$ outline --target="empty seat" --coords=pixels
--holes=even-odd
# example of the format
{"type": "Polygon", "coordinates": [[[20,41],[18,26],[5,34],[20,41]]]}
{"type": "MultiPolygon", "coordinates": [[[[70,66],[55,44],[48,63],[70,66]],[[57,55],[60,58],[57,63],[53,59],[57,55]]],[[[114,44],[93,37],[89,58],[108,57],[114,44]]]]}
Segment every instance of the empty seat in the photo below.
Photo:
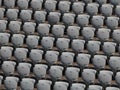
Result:
{"type": "Polygon", "coordinates": [[[6,31],[8,21],[6,20],[0,20],[0,32],[5,32],[5,29],[6,31]]]}
{"type": "Polygon", "coordinates": [[[35,30],[36,23],[30,22],[25,22],[23,26],[23,30],[25,33],[26,34],[34,34],[35,30]]]}
{"type": "Polygon", "coordinates": [[[52,24],[57,24],[60,20],[61,13],[57,12],[50,12],[48,16],[48,20],[49,24],[54,25],[52,24]]]}
{"type": "Polygon", "coordinates": [[[10,34],[8,33],[0,33],[0,45],[8,45],[9,40],[10,36],[10,34]]]}
{"type": "Polygon", "coordinates": [[[62,52],[61,57],[60,55],[60,59],[63,65],[68,66],[72,64],[73,64],[75,54],[71,52],[62,52]]]}
{"type": "Polygon", "coordinates": [[[37,48],[39,41],[40,37],[35,35],[28,35],[26,39],[26,43],[29,49],[37,48]]]}
{"type": "Polygon", "coordinates": [[[43,0],[31,0],[31,3],[30,4],[33,10],[37,10],[38,11],[42,9],[43,0]]]}
{"type": "Polygon", "coordinates": [[[21,80],[20,85],[21,90],[33,90],[34,88],[35,80],[31,78],[22,78],[22,82],[21,80]]]}
{"type": "Polygon", "coordinates": [[[35,64],[35,66],[33,68],[33,72],[35,76],[38,80],[42,78],[45,78],[46,76],[47,71],[48,67],[47,65],[43,64],[35,64]]]}
{"type": "Polygon", "coordinates": [[[6,76],[13,75],[14,74],[15,68],[16,63],[13,61],[4,61],[2,65],[1,64],[1,68],[5,76],[6,74],[6,76]]]}
{"type": "Polygon", "coordinates": [[[116,43],[120,43],[120,30],[119,29],[115,29],[114,31],[113,29],[112,38],[116,43]]]}
{"type": "Polygon", "coordinates": [[[105,88],[107,89],[105,90],[120,90],[118,87],[110,86],[105,88]]]}
{"type": "Polygon", "coordinates": [[[63,22],[65,26],[69,26],[74,24],[75,14],[71,13],[64,13],[62,18],[62,22],[63,22]]]}
{"type": "Polygon", "coordinates": [[[37,23],[41,23],[45,22],[46,18],[46,16],[47,12],[45,11],[35,11],[34,16],[34,18],[37,23]]]}
{"type": "Polygon", "coordinates": [[[10,21],[10,22],[8,26],[9,29],[11,33],[15,34],[20,32],[21,30],[21,26],[22,22],[18,21],[10,21]]]}
{"type": "Polygon", "coordinates": [[[84,12],[84,9],[85,3],[81,2],[74,2],[72,6],[72,11],[76,14],[80,14],[84,12]]]}
{"type": "Polygon", "coordinates": [[[31,67],[31,64],[30,63],[26,63],[22,62],[18,64],[17,67],[17,71],[20,77],[25,77],[29,76],[31,67]]]}
{"type": "Polygon", "coordinates": [[[21,34],[13,34],[12,39],[11,37],[11,41],[15,48],[16,47],[22,47],[24,42],[25,35],[21,34]]]}
{"type": "Polygon", "coordinates": [[[7,46],[2,46],[0,50],[0,55],[3,60],[11,59],[12,55],[13,47],[7,46]]]}
{"type": "Polygon", "coordinates": [[[3,76],[1,74],[0,77],[0,87],[2,84],[3,76]]]}
{"type": "Polygon", "coordinates": [[[84,26],[88,26],[89,22],[89,20],[90,16],[86,14],[81,14],[77,16],[77,20],[76,21],[78,25],[84,27],[84,26]]]}
{"type": "Polygon", "coordinates": [[[106,28],[99,28],[97,32],[97,38],[101,41],[105,41],[109,40],[110,36],[110,34],[111,30],[106,28]]]}
{"type": "Polygon", "coordinates": [[[70,86],[70,90],[85,90],[86,85],[81,83],[72,83],[71,88],[70,86]]]}
{"type": "Polygon", "coordinates": [[[58,59],[59,53],[58,51],[47,51],[45,55],[45,60],[49,63],[47,64],[52,64],[50,65],[57,63],[58,59]]]}
{"type": "Polygon", "coordinates": [[[16,0],[4,0],[3,2],[5,7],[8,8],[14,8],[16,0]]]}
{"type": "Polygon", "coordinates": [[[76,60],[76,61],[78,65],[79,66],[83,68],[85,67],[89,67],[88,66],[90,62],[91,55],[89,54],[88,54],[81,53],[77,55],[76,60]]]}
{"type": "Polygon", "coordinates": [[[73,39],[71,44],[71,48],[76,52],[83,52],[84,48],[85,42],[84,40],[77,39],[73,39]]]}
{"type": "Polygon", "coordinates": [[[50,36],[46,37],[42,37],[41,44],[44,50],[45,49],[52,49],[54,45],[54,42],[55,38],[53,37],[48,37],[50,36]]]}
{"type": "Polygon", "coordinates": [[[36,64],[37,63],[41,62],[43,54],[44,53],[43,50],[36,49],[32,49],[29,55],[30,60],[34,63],[36,64]]]}
{"type": "Polygon", "coordinates": [[[42,23],[44,24],[40,23],[42,24],[39,24],[37,28],[37,32],[38,32],[40,36],[48,36],[49,34],[50,28],[50,24],[42,23]]]}
{"type": "Polygon", "coordinates": [[[29,5],[29,1],[31,0],[17,0],[17,5],[19,8],[20,9],[27,9],[29,5]]]}
{"type": "Polygon", "coordinates": [[[89,85],[87,89],[88,90],[103,90],[103,87],[99,85],[89,85]]]}
{"type": "Polygon", "coordinates": [[[92,3],[94,1],[92,0],[83,0],[83,1],[85,4],[92,3]]]}
{"type": "Polygon", "coordinates": [[[120,5],[117,5],[115,9],[115,13],[119,18],[120,16],[120,5]]]}
{"type": "Polygon", "coordinates": [[[0,8],[0,20],[4,18],[5,8],[0,8]]]}
{"type": "Polygon", "coordinates": [[[110,3],[116,6],[120,4],[120,1],[118,0],[110,0],[110,3]]]}
{"type": "Polygon", "coordinates": [[[120,77],[119,79],[120,75],[120,72],[117,72],[115,78],[116,83],[119,85],[120,85],[120,77]]]}
{"type": "Polygon", "coordinates": [[[37,90],[51,90],[52,81],[48,80],[39,80],[37,84],[37,90]]]}
{"type": "Polygon", "coordinates": [[[26,48],[16,48],[14,52],[14,56],[18,62],[25,61],[27,57],[28,49],[26,48]]]}
{"type": "Polygon", "coordinates": [[[68,50],[69,46],[70,39],[66,38],[58,38],[56,42],[56,46],[60,51],[64,51],[68,50]]]}
{"type": "Polygon", "coordinates": [[[6,90],[17,90],[18,82],[19,82],[19,78],[13,76],[10,76],[6,77],[4,81],[4,85],[6,90]]]}
{"type": "Polygon", "coordinates": [[[101,7],[102,4],[106,4],[107,2],[107,0],[96,0],[96,1],[101,7]]]}

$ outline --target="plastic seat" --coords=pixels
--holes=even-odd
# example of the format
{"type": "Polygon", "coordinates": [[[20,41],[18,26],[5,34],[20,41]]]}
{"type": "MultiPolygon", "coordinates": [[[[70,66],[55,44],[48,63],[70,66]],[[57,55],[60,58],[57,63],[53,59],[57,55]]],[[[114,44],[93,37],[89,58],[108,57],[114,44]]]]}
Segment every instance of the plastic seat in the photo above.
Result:
{"type": "Polygon", "coordinates": [[[110,87],[106,87],[106,90],[120,90],[118,87],[108,86],[110,87]]]}
{"type": "Polygon", "coordinates": [[[0,32],[5,32],[5,29],[6,31],[8,21],[6,20],[0,20],[0,32]]]}
{"type": "Polygon", "coordinates": [[[21,34],[13,34],[13,35],[11,39],[12,43],[15,47],[22,47],[24,42],[25,35],[21,34]]]}
{"type": "Polygon", "coordinates": [[[103,47],[102,45],[103,49],[103,52],[107,55],[109,55],[107,56],[114,54],[112,53],[116,53],[115,52],[116,43],[112,42],[104,42],[103,47]]]}
{"type": "Polygon", "coordinates": [[[6,77],[4,81],[4,85],[6,90],[17,90],[18,82],[19,82],[19,78],[13,76],[10,76],[6,77]]]}
{"type": "Polygon", "coordinates": [[[86,11],[90,16],[97,15],[99,6],[99,4],[95,3],[88,3],[86,7],[86,11]]]}
{"type": "Polygon", "coordinates": [[[60,55],[60,59],[62,63],[64,66],[68,66],[72,64],[74,59],[75,54],[71,52],[62,52],[61,57],[60,55]]]}
{"type": "Polygon", "coordinates": [[[55,11],[57,2],[56,0],[46,0],[44,6],[47,12],[51,12],[55,11]]]}
{"type": "Polygon", "coordinates": [[[9,29],[12,34],[16,34],[20,32],[21,30],[21,28],[22,22],[18,21],[10,21],[9,25],[8,26],[9,29]]]}
{"type": "Polygon", "coordinates": [[[93,26],[96,28],[98,28],[103,27],[104,23],[104,21],[105,17],[103,16],[97,15],[92,17],[92,21],[91,21],[93,26]]]}
{"type": "Polygon", "coordinates": [[[64,51],[68,50],[69,46],[70,39],[66,38],[58,38],[56,42],[56,46],[60,51],[64,51]]]}
{"type": "Polygon", "coordinates": [[[41,44],[44,50],[45,49],[52,49],[54,45],[54,42],[55,38],[53,37],[48,37],[50,36],[46,37],[42,37],[41,44]]]}
{"type": "Polygon", "coordinates": [[[52,29],[52,33],[54,36],[54,37],[58,38],[63,37],[64,33],[65,26],[64,25],[60,25],[56,24],[57,25],[53,25],[52,29]]]}
{"type": "Polygon", "coordinates": [[[70,8],[70,6],[71,2],[67,1],[60,1],[58,4],[58,8],[62,14],[63,13],[69,12],[70,8]]]}
{"type": "Polygon", "coordinates": [[[20,62],[25,61],[27,57],[28,49],[26,48],[16,48],[14,52],[14,56],[18,62],[20,62]]]}
{"type": "Polygon", "coordinates": [[[78,65],[79,66],[83,68],[85,67],[89,67],[88,66],[90,62],[91,55],[89,54],[88,54],[81,53],[77,55],[76,60],[76,61],[78,65]]]}
{"type": "Polygon", "coordinates": [[[107,3],[107,0],[96,0],[96,1],[100,6],[107,3]]]}
{"type": "Polygon", "coordinates": [[[38,23],[44,23],[46,19],[47,12],[45,11],[35,11],[34,16],[35,21],[38,23]]]}
{"type": "MultiPolygon", "coordinates": [[[[117,72],[115,78],[115,82],[116,80],[117,85],[120,85],[120,77],[119,79],[120,75],[120,72],[117,72]]],[[[119,90],[120,90],[120,89],[119,88],[119,90]]]]}
{"type": "Polygon", "coordinates": [[[85,4],[92,3],[94,1],[92,0],[83,0],[83,1],[85,4]]]}
{"type": "Polygon", "coordinates": [[[5,8],[0,8],[0,20],[4,18],[5,8]]]}
{"type": "Polygon", "coordinates": [[[3,2],[5,7],[8,8],[14,8],[16,0],[4,0],[3,2]]]}
{"type": "Polygon", "coordinates": [[[103,90],[103,87],[99,85],[89,85],[87,89],[88,90],[103,90]]]}
{"type": "Polygon", "coordinates": [[[87,51],[88,49],[89,53],[94,54],[96,54],[98,51],[99,53],[100,47],[101,42],[99,41],[88,41],[87,46],[87,51]]]}
{"type": "Polygon", "coordinates": [[[0,45],[8,45],[9,40],[10,36],[10,34],[8,33],[0,33],[0,45]]]}
{"type": "Polygon", "coordinates": [[[50,12],[48,16],[48,20],[49,24],[53,25],[58,23],[60,20],[61,13],[57,12],[50,12]]]}
{"type": "Polygon", "coordinates": [[[75,14],[71,13],[64,13],[62,18],[62,22],[63,22],[65,26],[69,26],[74,24],[75,14]]]}
{"type": "Polygon", "coordinates": [[[65,71],[65,76],[68,81],[72,82],[78,80],[80,69],[75,67],[67,67],[65,71]]]}
{"type": "Polygon", "coordinates": [[[32,16],[32,12],[33,14],[32,10],[21,10],[20,15],[20,19],[25,22],[28,21],[30,21],[32,16]]]}
{"type": "Polygon", "coordinates": [[[40,37],[35,35],[28,35],[26,39],[26,43],[29,49],[37,48],[39,41],[40,37]]]}
{"type": "Polygon", "coordinates": [[[84,10],[85,3],[81,2],[74,2],[72,6],[72,11],[76,14],[81,14],[85,11],[84,10]]]}
{"type": "Polygon", "coordinates": [[[57,63],[58,59],[59,53],[58,51],[47,51],[45,55],[45,59],[48,63],[49,64],[51,65],[57,63]]]}
{"type": "Polygon", "coordinates": [[[22,62],[23,63],[19,63],[17,66],[17,71],[20,77],[25,77],[29,76],[31,67],[31,64],[30,63],[26,63],[22,62]]]}
{"type": "Polygon", "coordinates": [[[73,39],[71,44],[71,48],[76,52],[83,52],[84,48],[85,41],[83,40],[77,39],[73,39]]]}
{"type": "Polygon", "coordinates": [[[84,80],[86,84],[89,84],[94,83],[96,76],[95,78],[96,72],[96,70],[92,69],[83,69],[82,76],[83,81],[84,80]]]}
{"type": "Polygon", "coordinates": [[[44,64],[35,64],[35,66],[33,68],[33,72],[35,76],[38,80],[42,78],[46,78],[45,77],[47,73],[48,66],[44,64]]]}
{"type": "Polygon", "coordinates": [[[42,24],[39,24],[37,28],[37,32],[38,32],[40,36],[48,36],[49,34],[50,28],[50,24],[42,23],[44,24],[40,23],[42,24]]]}
{"type": "Polygon", "coordinates": [[[120,30],[119,29],[115,29],[114,31],[113,29],[112,38],[116,43],[120,43],[120,30]]]}
{"type": "Polygon", "coordinates": [[[31,0],[30,6],[31,4],[32,9],[38,11],[42,9],[43,0],[31,0]]]}
{"type": "Polygon", "coordinates": [[[120,1],[118,0],[110,0],[110,3],[116,6],[120,4],[120,1]]]}
{"type": "Polygon", "coordinates": [[[98,69],[104,69],[106,65],[107,57],[108,56],[102,55],[94,55],[93,59],[92,57],[92,62],[95,68],[98,69]]]}
{"type": "Polygon", "coordinates": [[[120,5],[117,5],[115,9],[115,13],[119,18],[120,16],[120,5]]]}
{"type": "Polygon", "coordinates": [[[82,31],[82,35],[84,39],[88,41],[89,40],[93,39],[93,38],[95,34],[95,28],[93,27],[83,27],[82,31]]]}
{"type": "Polygon", "coordinates": [[[1,64],[1,68],[3,72],[6,76],[13,75],[15,70],[15,65],[17,64],[13,61],[4,61],[2,65],[1,64]]]}
{"type": "Polygon", "coordinates": [[[81,83],[72,83],[71,88],[70,86],[70,90],[85,90],[86,85],[81,83]]]}
{"type": "Polygon", "coordinates": [[[97,32],[97,38],[101,41],[105,41],[109,40],[110,36],[110,34],[111,30],[106,28],[99,28],[97,32]]]}
{"type": "Polygon", "coordinates": [[[86,14],[81,14],[77,16],[77,20],[76,21],[79,26],[83,27],[88,26],[89,22],[89,20],[90,16],[86,14]]]}
{"type": "Polygon", "coordinates": [[[0,87],[2,84],[3,76],[1,74],[0,77],[0,87]]]}
{"type": "Polygon", "coordinates": [[[21,90],[33,90],[34,88],[35,80],[31,78],[23,78],[21,82],[20,83],[21,90]]]}
{"type": "Polygon", "coordinates": [[[20,9],[27,9],[29,5],[29,1],[31,0],[17,0],[17,5],[19,8],[20,9]]]}
{"type": "Polygon", "coordinates": [[[9,46],[2,46],[0,50],[0,55],[3,60],[11,59],[12,55],[13,48],[9,46]]]}
{"type": "Polygon", "coordinates": [[[43,54],[44,53],[43,50],[36,49],[32,49],[29,55],[29,57],[33,63],[36,63],[34,64],[41,62],[43,54]]]}
{"type": "Polygon", "coordinates": [[[56,65],[52,65],[49,70],[49,74],[52,80],[54,80],[54,81],[62,78],[63,74],[63,72],[64,68],[61,66],[56,65]]]}
{"type": "Polygon", "coordinates": [[[48,80],[39,80],[37,84],[37,90],[51,90],[52,81],[48,80]]]}
{"type": "Polygon", "coordinates": [[[69,84],[66,82],[62,81],[59,81],[55,82],[55,83],[53,87],[53,90],[68,90],[68,88],[69,84]]]}

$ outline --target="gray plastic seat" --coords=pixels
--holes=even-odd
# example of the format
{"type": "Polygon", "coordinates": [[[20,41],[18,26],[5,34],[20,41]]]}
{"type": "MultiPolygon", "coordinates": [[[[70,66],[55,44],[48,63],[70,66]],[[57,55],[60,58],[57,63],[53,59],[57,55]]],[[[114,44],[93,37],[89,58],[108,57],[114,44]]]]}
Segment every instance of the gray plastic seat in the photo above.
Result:
{"type": "Polygon", "coordinates": [[[39,80],[37,84],[37,90],[51,90],[52,81],[48,80],[39,80]]]}
{"type": "Polygon", "coordinates": [[[97,32],[97,38],[101,41],[105,41],[109,40],[110,36],[110,34],[111,30],[106,28],[99,28],[97,32]]]}
{"type": "Polygon", "coordinates": [[[87,89],[88,90],[103,90],[103,87],[99,85],[89,85],[87,89]]]}
{"type": "Polygon", "coordinates": [[[9,25],[8,26],[9,29],[11,33],[16,34],[20,32],[21,30],[21,26],[22,22],[18,21],[10,21],[9,25]]]}
{"type": "Polygon", "coordinates": [[[3,2],[5,7],[8,8],[14,8],[15,6],[15,1],[17,0],[4,0],[3,2]]]}
{"type": "Polygon", "coordinates": [[[10,36],[10,34],[8,33],[0,33],[0,45],[8,45],[9,40],[10,36]]]}
{"type": "Polygon", "coordinates": [[[88,26],[89,22],[89,20],[90,16],[86,14],[81,14],[77,16],[77,20],[76,21],[78,25],[83,27],[88,26]]]}
{"type": "Polygon", "coordinates": [[[94,1],[92,0],[83,0],[83,1],[85,4],[92,3],[94,1]]]}
{"type": "Polygon", "coordinates": [[[35,64],[35,66],[33,68],[33,72],[35,76],[38,80],[42,78],[45,78],[47,73],[48,66],[44,64],[35,64]]]}
{"type": "Polygon", "coordinates": [[[57,24],[60,20],[61,13],[57,12],[50,12],[48,16],[48,20],[49,24],[54,25],[52,24],[57,24]]]}
{"type": "Polygon", "coordinates": [[[32,16],[33,11],[31,10],[21,10],[20,15],[20,19],[25,22],[28,21],[30,21],[32,16]]]}
{"type": "Polygon", "coordinates": [[[29,5],[29,1],[31,0],[17,0],[17,5],[19,8],[20,9],[27,9],[29,5]]]}
{"type": "Polygon", "coordinates": [[[70,8],[70,6],[71,2],[69,1],[60,1],[58,4],[58,8],[62,14],[63,13],[69,12],[70,8]]]}
{"type": "Polygon", "coordinates": [[[32,62],[36,64],[37,63],[41,62],[43,54],[44,53],[43,50],[33,49],[32,49],[29,55],[29,57],[32,62]]]}
{"type": "Polygon", "coordinates": [[[109,55],[113,55],[111,54],[115,53],[115,51],[116,43],[112,42],[104,42],[103,47],[102,45],[103,51],[104,53],[109,56],[109,55]]]}
{"type": "Polygon", "coordinates": [[[120,4],[120,1],[118,0],[110,0],[110,3],[116,6],[120,4]]]}
{"type": "Polygon", "coordinates": [[[30,72],[31,64],[30,63],[26,63],[22,62],[21,64],[20,62],[17,66],[17,71],[20,77],[24,77],[29,76],[30,72]]]}
{"type": "Polygon", "coordinates": [[[96,1],[101,7],[102,4],[106,4],[107,2],[107,0],[96,0],[96,1]]]}
{"type": "Polygon", "coordinates": [[[5,32],[5,29],[6,31],[8,21],[6,20],[0,20],[0,32],[5,32]]]}
{"type": "Polygon", "coordinates": [[[118,29],[114,29],[116,30],[113,30],[112,36],[113,40],[117,43],[120,43],[120,30],[118,29]]]}
{"type": "Polygon", "coordinates": [[[101,9],[100,7],[102,15],[106,16],[107,17],[112,15],[113,9],[113,5],[109,4],[102,4],[101,9]]]}
{"type": "Polygon", "coordinates": [[[86,7],[86,11],[90,16],[97,15],[99,6],[99,4],[95,3],[88,3],[86,7]]]}
{"type": "Polygon", "coordinates": [[[58,59],[59,53],[58,51],[47,51],[45,55],[45,60],[49,63],[47,64],[52,64],[50,65],[57,63],[58,59]]]}
{"type": "Polygon", "coordinates": [[[71,44],[71,48],[76,52],[83,52],[84,48],[85,41],[83,40],[77,39],[73,39],[71,44]]]}
{"type": "Polygon", "coordinates": [[[31,3],[30,4],[33,10],[37,10],[38,11],[42,9],[43,0],[31,0],[31,3]]]}
{"type": "Polygon", "coordinates": [[[28,49],[26,48],[16,48],[14,52],[14,56],[18,62],[25,61],[27,57],[28,49]]]}
{"type": "Polygon", "coordinates": [[[87,51],[88,49],[89,53],[94,54],[96,54],[98,51],[99,53],[100,47],[101,42],[99,41],[88,41],[87,46],[87,51]]]}
{"type": "Polygon", "coordinates": [[[47,12],[45,11],[35,11],[34,16],[35,21],[38,23],[44,23],[46,19],[46,16],[47,12]]]}
{"type": "Polygon", "coordinates": [[[64,13],[62,17],[62,22],[63,22],[65,26],[69,26],[74,24],[75,14],[71,13],[64,13]]]}
{"type": "Polygon", "coordinates": [[[4,18],[5,8],[0,8],[0,20],[4,18]]]}
{"type": "MultiPolygon", "coordinates": [[[[120,72],[117,72],[115,78],[116,83],[119,85],[120,85],[120,77],[119,79],[120,75],[120,72]]],[[[119,88],[119,90],[120,90],[120,89],[119,88]]]]}
{"type": "Polygon", "coordinates": [[[75,54],[71,52],[62,52],[61,56],[60,57],[61,62],[64,66],[68,66],[72,64],[73,64],[75,54]]]}
{"type": "Polygon", "coordinates": [[[55,82],[55,83],[53,87],[53,90],[68,90],[68,88],[69,84],[66,82],[62,81],[59,81],[55,82]]]}
{"type": "Polygon", "coordinates": [[[26,43],[28,48],[33,49],[33,48],[37,48],[39,41],[40,37],[35,35],[28,35],[26,39],[26,43]]]}
{"type": "Polygon", "coordinates": [[[96,15],[97,16],[93,16],[91,21],[93,26],[96,28],[98,28],[103,27],[104,23],[105,16],[104,18],[104,16],[96,15]]]}
{"type": "Polygon", "coordinates": [[[117,5],[115,9],[115,13],[119,18],[120,16],[120,5],[117,5]]]}
{"type": "Polygon", "coordinates": [[[1,66],[1,68],[3,72],[6,76],[13,75],[15,70],[15,65],[17,64],[13,61],[4,61],[1,66]]]}
{"type": "Polygon", "coordinates": [[[85,90],[86,85],[81,83],[72,83],[71,88],[70,86],[70,90],[85,90]]]}
{"type": "Polygon", "coordinates": [[[31,78],[22,78],[22,82],[21,80],[20,85],[21,90],[33,90],[34,88],[35,80],[31,78]]]}
{"type": "Polygon", "coordinates": [[[52,34],[55,35],[53,36],[58,38],[63,37],[64,33],[65,26],[64,25],[60,25],[56,24],[57,25],[53,25],[52,30],[52,34]]]}
{"type": "Polygon", "coordinates": [[[72,6],[72,11],[76,14],[81,14],[85,11],[84,10],[85,3],[81,2],[74,2],[72,6]]]}
{"type": "Polygon", "coordinates": [[[4,81],[4,85],[6,90],[17,90],[18,82],[19,82],[19,78],[13,76],[10,76],[6,77],[4,81]]]}
{"type": "Polygon", "coordinates": [[[37,28],[37,32],[38,32],[40,36],[48,36],[49,34],[50,28],[50,24],[42,23],[40,24],[39,24],[37,28]]]}
{"type": "Polygon", "coordinates": [[[89,67],[88,66],[90,62],[91,55],[89,54],[88,54],[81,53],[77,55],[76,60],[76,61],[78,65],[79,66],[83,68],[85,67],[89,67]]]}
{"type": "Polygon", "coordinates": [[[105,90],[120,90],[118,87],[110,86],[105,88],[107,89],[105,90]]]}
{"type": "Polygon", "coordinates": [[[11,39],[12,43],[15,47],[19,47],[23,46],[25,35],[21,34],[13,34],[12,38],[11,39]]]}
{"type": "Polygon", "coordinates": [[[69,46],[70,39],[66,38],[58,38],[56,42],[56,46],[60,51],[64,51],[68,50],[69,46]]]}
{"type": "Polygon", "coordinates": [[[2,84],[3,77],[4,76],[0,75],[0,88],[2,84]]]}

